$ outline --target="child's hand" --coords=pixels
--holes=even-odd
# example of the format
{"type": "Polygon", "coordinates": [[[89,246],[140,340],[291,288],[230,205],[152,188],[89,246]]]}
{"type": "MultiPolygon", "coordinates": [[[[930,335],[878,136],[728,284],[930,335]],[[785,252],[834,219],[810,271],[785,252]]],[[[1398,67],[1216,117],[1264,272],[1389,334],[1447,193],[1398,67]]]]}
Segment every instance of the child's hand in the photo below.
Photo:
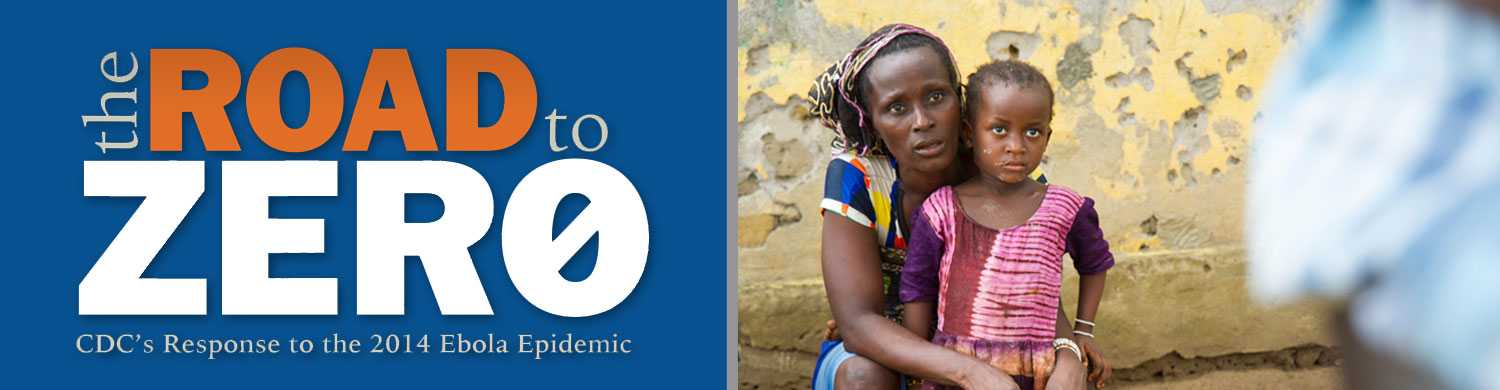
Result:
{"type": "Polygon", "coordinates": [[[825,335],[825,340],[836,340],[840,339],[840,334],[839,336],[836,320],[831,319],[826,322],[827,328],[825,335]]]}
{"type": "Polygon", "coordinates": [[[1112,368],[1105,358],[1092,337],[1076,337],[1076,342],[1085,352],[1089,366],[1088,381],[1094,385],[1094,387],[1102,389],[1105,383],[1112,373],[1112,368]]]}

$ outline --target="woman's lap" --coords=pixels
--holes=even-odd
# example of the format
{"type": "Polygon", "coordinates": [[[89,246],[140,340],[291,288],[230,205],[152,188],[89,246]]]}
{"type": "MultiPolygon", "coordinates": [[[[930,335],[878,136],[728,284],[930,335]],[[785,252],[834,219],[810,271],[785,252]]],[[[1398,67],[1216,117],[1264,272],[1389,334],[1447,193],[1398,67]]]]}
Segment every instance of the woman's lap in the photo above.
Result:
{"type": "MultiPolygon", "coordinates": [[[[820,353],[815,365],[812,386],[812,390],[835,390],[836,379],[840,367],[852,359],[859,358],[859,356],[847,350],[842,340],[825,340],[820,347],[820,353]]],[[[903,375],[899,381],[901,390],[907,390],[905,377],[903,375]]]]}

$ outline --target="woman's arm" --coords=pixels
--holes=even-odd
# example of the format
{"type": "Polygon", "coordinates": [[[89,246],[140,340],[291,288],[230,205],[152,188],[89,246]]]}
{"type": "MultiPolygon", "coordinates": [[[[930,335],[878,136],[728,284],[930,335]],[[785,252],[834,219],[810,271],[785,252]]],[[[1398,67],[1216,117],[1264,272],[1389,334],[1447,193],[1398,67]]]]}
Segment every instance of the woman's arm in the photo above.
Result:
{"type": "Polygon", "coordinates": [[[1014,382],[997,370],[977,360],[926,341],[883,316],[885,300],[879,262],[878,244],[868,227],[859,225],[845,218],[831,216],[824,218],[822,237],[822,261],[825,286],[834,318],[844,339],[846,349],[896,371],[967,388],[1015,388],[1014,382]]]}
{"type": "MultiPolygon", "coordinates": [[[[1047,390],[1084,390],[1085,379],[1085,369],[1078,356],[1070,350],[1064,348],[1056,351],[1055,363],[1054,368],[1045,385],[1047,390]]],[[[1062,301],[1059,297],[1056,325],[1056,338],[1072,338],[1072,325],[1062,307],[1062,301]]]]}

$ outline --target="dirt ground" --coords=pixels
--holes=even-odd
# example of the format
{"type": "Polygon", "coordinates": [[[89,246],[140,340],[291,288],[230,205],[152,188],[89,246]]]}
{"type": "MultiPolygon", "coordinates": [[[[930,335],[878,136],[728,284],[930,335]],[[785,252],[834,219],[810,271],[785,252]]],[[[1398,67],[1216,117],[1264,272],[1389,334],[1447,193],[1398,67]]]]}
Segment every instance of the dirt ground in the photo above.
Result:
{"type": "Polygon", "coordinates": [[[1342,388],[1341,378],[1338,367],[1319,367],[1310,369],[1287,370],[1277,369],[1231,370],[1209,372],[1197,377],[1157,382],[1138,382],[1119,385],[1113,389],[1133,389],[1205,390],[1290,389],[1337,389],[1342,388]]]}

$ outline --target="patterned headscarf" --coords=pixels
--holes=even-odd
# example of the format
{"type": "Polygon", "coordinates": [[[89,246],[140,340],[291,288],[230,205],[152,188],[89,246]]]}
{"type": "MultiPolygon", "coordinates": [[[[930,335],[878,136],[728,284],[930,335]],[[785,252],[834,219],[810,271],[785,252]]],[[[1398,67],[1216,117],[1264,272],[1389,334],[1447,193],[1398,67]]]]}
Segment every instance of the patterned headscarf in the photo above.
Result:
{"type": "Polygon", "coordinates": [[[817,116],[822,124],[836,132],[833,146],[835,154],[854,149],[855,154],[864,155],[881,152],[883,148],[875,131],[858,99],[857,82],[859,72],[885,47],[899,37],[906,34],[916,34],[930,38],[938,45],[948,64],[952,85],[959,87],[957,69],[950,51],[941,39],[924,29],[906,24],[890,24],[877,30],[861,42],[849,53],[818,76],[808,95],[813,103],[812,114],[817,116]]]}

